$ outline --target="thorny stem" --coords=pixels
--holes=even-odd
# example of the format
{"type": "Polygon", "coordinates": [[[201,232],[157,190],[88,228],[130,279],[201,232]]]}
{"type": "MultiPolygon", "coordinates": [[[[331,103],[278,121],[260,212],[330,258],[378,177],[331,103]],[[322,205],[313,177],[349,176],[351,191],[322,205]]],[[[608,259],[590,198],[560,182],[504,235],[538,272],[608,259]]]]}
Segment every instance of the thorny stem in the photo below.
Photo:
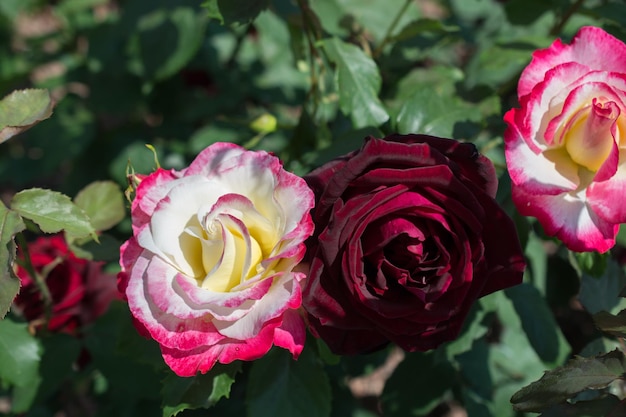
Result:
{"type": "Polygon", "coordinates": [[[402,17],[406,12],[408,8],[413,1],[414,0],[406,0],[405,2],[394,18],[394,19],[388,28],[381,42],[374,51],[372,55],[374,57],[378,57],[386,45],[389,41],[391,36],[396,28],[399,22],[402,17]]]}
{"type": "Polygon", "coordinates": [[[561,32],[566,24],[573,14],[575,14],[578,10],[583,4],[585,0],[577,0],[563,15],[558,23],[553,28],[550,32],[550,35],[554,36],[558,36],[561,32]]]}

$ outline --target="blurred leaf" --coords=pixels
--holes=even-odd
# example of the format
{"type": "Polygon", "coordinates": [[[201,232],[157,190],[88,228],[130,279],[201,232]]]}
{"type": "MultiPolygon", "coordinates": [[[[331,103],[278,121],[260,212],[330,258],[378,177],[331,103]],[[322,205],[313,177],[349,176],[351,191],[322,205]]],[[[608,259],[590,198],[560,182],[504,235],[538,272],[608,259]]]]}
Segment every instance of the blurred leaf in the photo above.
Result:
{"type": "Polygon", "coordinates": [[[247,23],[257,17],[260,12],[266,9],[269,5],[269,0],[207,0],[201,5],[208,11],[208,16],[221,22],[219,23],[229,25],[235,23],[247,23]]]}
{"type": "Polygon", "coordinates": [[[206,20],[196,14],[192,8],[186,7],[179,7],[172,11],[160,9],[142,18],[139,24],[138,43],[140,63],[138,67],[140,74],[150,80],[158,81],[166,79],[175,74],[191,60],[201,45],[206,25],[206,20]]]}
{"type": "Polygon", "coordinates": [[[163,417],[169,417],[177,415],[180,412],[187,409],[208,408],[215,404],[222,398],[228,398],[232,384],[234,383],[236,374],[241,371],[241,362],[237,362],[226,365],[220,364],[216,364],[210,371],[205,374],[189,378],[181,378],[171,373],[163,382],[163,417]]]}
{"type": "MultiPolygon", "coordinates": [[[[530,232],[527,236],[528,240],[524,250],[525,254],[529,261],[529,264],[525,274],[530,274],[531,281],[536,288],[545,296],[547,291],[548,269],[548,255],[546,251],[545,242],[537,236],[534,232],[530,232]]],[[[521,218],[521,222],[525,220],[525,218],[521,218]]]]}
{"type": "Polygon", "coordinates": [[[89,235],[95,236],[95,231],[88,218],[81,208],[72,203],[69,197],[61,193],[44,189],[34,188],[21,191],[14,196],[11,202],[11,208],[24,217],[33,221],[46,233],[54,233],[64,230],[71,235],[75,237],[83,237],[89,235]]]}
{"type": "Polygon", "coordinates": [[[465,394],[471,399],[471,416],[502,417],[512,417],[516,415],[510,404],[510,398],[518,390],[540,377],[545,370],[546,364],[540,359],[530,343],[523,329],[521,320],[512,302],[500,291],[481,298],[481,305],[488,311],[495,309],[496,316],[489,316],[492,320],[488,336],[476,340],[471,349],[455,357],[462,377],[463,387],[467,390],[465,394]]]}
{"type": "Polygon", "coordinates": [[[380,138],[385,136],[379,129],[372,127],[367,127],[360,129],[352,130],[338,137],[327,147],[319,151],[315,156],[313,163],[316,166],[320,166],[329,161],[357,150],[363,146],[365,138],[369,136],[380,138]]]}
{"type": "Polygon", "coordinates": [[[445,394],[453,387],[457,375],[455,370],[449,362],[437,361],[433,353],[414,352],[406,354],[405,359],[400,363],[391,376],[386,382],[381,397],[381,405],[385,416],[395,417],[422,416],[431,412],[442,400],[445,394]],[[422,375],[429,375],[428,378],[419,377],[422,375]]]}
{"type": "Polygon", "coordinates": [[[611,314],[605,311],[601,311],[593,315],[594,322],[598,328],[604,332],[612,335],[618,337],[626,338],[626,310],[622,310],[616,315],[611,314]]]}
{"type": "Polygon", "coordinates": [[[612,313],[616,313],[626,307],[626,299],[619,297],[620,292],[626,285],[626,276],[622,268],[614,260],[609,260],[607,267],[604,273],[600,278],[596,278],[584,273],[582,274],[580,290],[578,298],[589,313],[594,314],[603,310],[612,313]]]}
{"type": "Polygon", "coordinates": [[[253,362],[249,376],[247,400],[248,417],[264,417],[268,416],[279,417],[324,417],[330,415],[331,394],[328,378],[312,349],[305,348],[298,360],[294,360],[289,352],[283,349],[274,348],[262,358],[253,362]]]}
{"type": "MultiPolygon", "coordinates": [[[[324,29],[332,35],[341,36],[347,36],[351,33],[363,32],[367,38],[372,39],[377,43],[382,41],[396,16],[404,7],[408,0],[318,0],[310,2],[310,7],[318,17],[324,29]]],[[[401,14],[393,32],[392,36],[401,31],[406,26],[420,17],[419,7],[415,2],[411,2],[406,10],[401,14]]]]}
{"type": "Polygon", "coordinates": [[[15,212],[10,210],[0,201],[0,266],[2,274],[0,276],[0,319],[4,318],[10,307],[21,286],[19,278],[15,274],[13,266],[16,250],[13,238],[18,232],[22,231],[25,227],[21,217],[15,212]]]}
{"type": "Polygon", "coordinates": [[[601,416],[608,417],[617,417],[626,415],[626,402],[612,395],[609,395],[602,398],[586,401],[579,401],[574,404],[560,404],[549,408],[542,413],[539,417],[597,417],[601,416]]]}
{"type": "Polygon", "coordinates": [[[546,47],[551,41],[546,38],[537,40],[529,39],[512,43],[504,43],[487,47],[477,52],[471,59],[467,67],[467,74],[466,84],[469,89],[482,85],[495,89],[501,85],[511,82],[517,78],[523,69],[530,61],[532,52],[539,47],[546,47]]]}
{"type": "Polygon", "coordinates": [[[26,130],[43,120],[51,116],[54,105],[47,90],[39,89],[28,89],[24,90],[17,90],[6,96],[0,102],[0,144],[13,136],[26,130]]]}
{"type": "Polygon", "coordinates": [[[43,345],[43,353],[39,367],[39,374],[37,378],[37,382],[22,386],[18,386],[13,389],[13,399],[12,410],[17,413],[29,411],[34,400],[37,403],[44,403],[58,388],[68,377],[72,371],[72,367],[77,359],[81,348],[81,344],[75,337],[59,333],[40,338],[43,345]]]}
{"type": "Polygon", "coordinates": [[[341,360],[341,356],[333,353],[323,339],[319,338],[315,338],[315,341],[317,349],[318,355],[326,364],[331,365],[335,365],[339,364],[341,360]]]}
{"type": "Polygon", "coordinates": [[[597,252],[570,252],[570,255],[574,257],[576,263],[582,272],[583,272],[597,278],[601,277],[604,273],[606,269],[608,261],[610,257],[608,253],[601,254],[597,252]]]}
{"type": "Polygon", "coordinates": [[[123,195],[118,185],[111,181],[98,181],[90,184],[81,190],[74,198],[74,203],[83,210],[90,220],[93,227],[96,231],[102,231],[107,230],[119,223],[125,216],[126,212],[123,195]]]}
{"type": "Polygon", "coordinates": [[[622,2],[603,2],[594,7],[590,11],[590,12],[604,19],[615,22],[617,24],[623,27],[626,26],[626,5],[622,2]]]}
{"type": "Polygon", "coordinates": [[[588,389],[601,389],[607,387],[612,381],[624,377],[626,361],[622,352],[615,350],[604,355],[588,358],[576,357],[563,366],[547,372],[541,379],[523,388],[510,399],[516,410],[525,411],[540,412],[548,407],[565,401],[576,394],[588,389]]]}
{"type": "Polygon", "coordinates": [[[482,308],[482,303],[475,303],[465,321],[462,329],[458,337],[454,340],[443,345],[446,357],[452,359],[453,357],[468,351],[472,348],[474,341],[484,336],[488,330],[488,329],[483,323],[486,313],[486,309],[482,308]]]}
{"type": "Polygon", "coordinates": [[[453,33],[457,32],[461,29],[456,26],[448,26],[440,20],[426,18],[422,18],[409,23],[404,28],[401,32],[391,37],[391,41],[400,41],[412,38],[424,32],[435,33],[453,33]]]}
{"type": "Polygon", "coordinates": [[[558,1],[550,0],[510,0],[505,3],[505,10],[509,21],[514,24],[521,25],[527,25],[535,21],[543,14],[551,11],[557,5],[558,1]]]}
{"type": "Polygon", "coordinates": [[[0,13],[6,16],[10,20],[16,19],[19,13],[25,11],[32,10],[33,6],[36,5],[37,0],[4,0],[0,2],[0,13]]]}
{"type": "Polygon", "coordinates": [[[389,115],[377,96],[381,86],[381,78],[375,62],[356,46],[344,42],[336,38],[324,41],[323,46],[332,62],[337,65],[335,78],[339,96],[340,106],[343,113],[350,117],[355,128],[370,126],[378,126],[385,122],[389,119],[389,115]]]}
{"type": "Polygon", "coordinates": [[[446,95],[441,95],[432,87],[424,85],[421,89],[415,92],[402,106],[397,117],[397,131],[404,134],[417,132],[430,135],[445,137],[452,137],[456,123],[468,121],[478,122],[482,120],[482,115],[476,107],[464,102],[457,97],[446,95]]]}
{"type": "Polygon", "coordinates": [[[120,403],[131,401],[136,402],[142,399],[160,399],[160,392],[162,375],[160,371],[165,367],[158,347],[154,341],[140,336],[134,326],[126,303],[114,301],[110,306],[107,312],[96,321],[93,325],[86,329],[84,343],[92,359],[94,365],[105,377],[109,385],[109,395],[120,403]]]}
{"type": "Polygon", "coordinates": [[[527,336],[530,343],[541,360],[552,366],[561,364],[568,356],[570,352],[570,348],[545,300],[536,288],[529,284],[524,283],[522,284],[505,290],[505,294],[513,303],[515,309],[518,314],[521,321],[522,327],[527,336]]]}
{"type": "Polygon", "coordinates": [[[0,364],[0,379],[13,385],[24,386],[34,383],[38,376],[39,365],[41,358],[41,347],[39,341],[29,333],[27,324],[14,322],[8,319],[0,320],[0,364]]]}
{"type": "MultiPolygon", "coordinates": [[[[85,172],[66,172],[80,161],[81,155],[97,135],[95,118],[83,100],[73,95],[68,95],[59,102],[52,117],[44,123],[37,124],[16,141],[10,141],[2,146],[8,148],[8,152],[0,152],[0,178],[10,179],[18,190],[34,184],[48,184],[52,181],[57,182],[74,176],[78,179],[85,172]]],[[[91,159],[88,163],[93,167],[100,166],[91,159]]],[[[98,161],[105,161],[98,154],[98,161]]]]}
{"type": "Polygon", "coordinates": [[[66,236],[66,240],[71,250],[77,257],[93,261],[99,261],[110,262],[119,261],[121,241],[108,234],[99,234],[97,242],[90,238],[78,239],[74,239],[70,236],[66,236]]]}

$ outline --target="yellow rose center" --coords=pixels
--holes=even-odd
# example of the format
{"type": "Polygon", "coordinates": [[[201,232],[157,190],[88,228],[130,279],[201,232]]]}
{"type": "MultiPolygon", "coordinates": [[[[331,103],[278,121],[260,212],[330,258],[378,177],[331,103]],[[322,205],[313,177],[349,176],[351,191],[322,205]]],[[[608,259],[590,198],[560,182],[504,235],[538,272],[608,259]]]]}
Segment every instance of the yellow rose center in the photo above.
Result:
{"type": "Polygon", "coordinates": [[[201,276],[197,277],[198,284],[203,288],[219,292],[228,292],[239,285],[263,272],[262,261],[270,257],[279,240],[279,232],[269,221],[253,208],[245,210],[232,209],[206,219],[201,232],[197,234],[201,244],[201,267],[204,272],[201,276]]]}
{"type": "Polygon", "coordinates": [[[620,112],[618,105],[612,101],[603,102],[599,99],[594,98],[591,106],[584,107],[576,113],[568,123],[569,126],[565,127],[564,142],[567,151],[573,161],[593,172],[597,172],[610,154],[615,143],[620,137],[614,137],[612,133],[619,134],[619,126],[616,125],[620,112]]]}

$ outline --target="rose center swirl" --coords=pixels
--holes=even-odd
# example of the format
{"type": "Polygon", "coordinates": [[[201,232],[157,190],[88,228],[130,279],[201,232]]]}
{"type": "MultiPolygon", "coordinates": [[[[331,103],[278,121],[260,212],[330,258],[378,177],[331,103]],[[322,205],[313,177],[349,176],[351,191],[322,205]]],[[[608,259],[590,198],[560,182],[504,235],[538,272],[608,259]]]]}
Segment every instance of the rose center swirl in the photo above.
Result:
{"type": "Polygon", "coordinates": [[[278,234],[271,222],[257,211],[249,198],[236,194],[227,194],[220,197],[208,212],[204,213],[199,212],[184,231],[193,242],[190,246],[193,252],[189,258],[194,271],[203,271],[195,277],[199,286],[210,291],[228,292],[264,272],[262,260],[269,258],[278,242],[278,234]]]}
{"type": "Polygon", "coordinates": [[[593,98],[591,104],[583,107],[574,113],[563,126],[561,131],[562,141],[572,161],[592,172],[597,172],[609,156],[616,142],[619,143],[619,126],[618,121],[621,112],[618,104],[603,97],[593,98]]]}

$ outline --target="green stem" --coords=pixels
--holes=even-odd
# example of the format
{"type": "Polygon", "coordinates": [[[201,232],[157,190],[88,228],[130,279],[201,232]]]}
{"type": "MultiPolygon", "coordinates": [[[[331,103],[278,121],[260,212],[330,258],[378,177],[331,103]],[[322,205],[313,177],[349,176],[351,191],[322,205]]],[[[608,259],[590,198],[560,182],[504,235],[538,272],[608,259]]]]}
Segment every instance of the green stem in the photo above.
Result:
{"type": "Polygon", "coordinates": [[[558,36],[562,31],[567,22],[580,8],[583,4],[585,0],[577,0],[563,15],[558,24],[554,26],[552,30],[550,31],[550,35],[554,36],[558,36]]]}
{"type": "Polygon", "coordinates": [[[16,236],[17,243],[23,255],[23,260],[20,264],[34,280],[37,287],[41,293],[44,305],[44,311],[45,323],[48,323],[52,315],[53,300],[49,289],[45,280],[45,277],[37,272],[34,267],[31,260],[27,241],[22,233],[18,233],[16,236]]]}
{"type": "Polygon", "coordinates": [[[236,42],[231,54],[226,63],[225,66],[228,69],[232,69],[236,63],[236,60],[243,43],[243,42],[247,35],[250,27],[252,23],[246,25],[245,29],[240,29],[243,30],[239,33],[235,33],[236,38],[236,42]]]}
{"type": "Polygon", "coordinates": [[[413,0],[406,0],[405,2],[394,18],[394,19],[388,28],[381,42],[374,51],[372,55],[374,57],[378,57],[386,45],[389,41],[391,36],[395,30],[399,22],[402,17],[406,12],[411,3],[413,3],[413,0]]]}

